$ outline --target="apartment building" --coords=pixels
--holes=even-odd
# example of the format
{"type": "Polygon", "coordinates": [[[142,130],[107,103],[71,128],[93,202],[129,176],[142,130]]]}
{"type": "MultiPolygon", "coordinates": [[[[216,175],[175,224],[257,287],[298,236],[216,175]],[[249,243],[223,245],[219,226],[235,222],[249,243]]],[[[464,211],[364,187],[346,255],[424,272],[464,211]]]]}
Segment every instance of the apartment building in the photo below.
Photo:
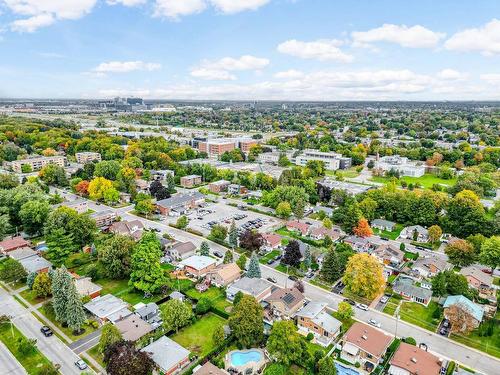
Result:
{"type": "Polygon", "coordinates": [[[217,139],[208,139],[205,141],[198,141],[198,150],[201,152],[206,152],[209,157],[215,157],[220,156],[226,152],[234,150],[237,146],[237,140],[229,138],[221,138],[217,139]]]}
{"type": "Polygon", "coordinates": [[[64,168],[67,163],[66,157],[62,156],[51,156],[47,157],[42,156],[38,157],[34,157],[20,160],[16,160],[11,162],[11,167],[14,172],[18,173],[22,173],[24,164],[30,167],[32,171],[38,171],[47,165],[52,164],[57,165],[64,168]]]}
{"type": "Polygon", "coordinates": [[[332,152],[322,152],[317,150],[307,149],[302,153],[295,158],[295,164],[302,166],[306,166],[308,161],[320,161],[324,162],[325,167],[327,170],[331,170],[346,169],[351,167],[352,163],[351,158],[344,157],[340,154],[332,152]]]}
{"type": "Polygon", "coordinates": [[[261,163],[274,164],[278,164],[279,161],[282,155],[286,156],[290,161],[293,157],[294,153],[289,151],[287,152],[274,151],[272,152],[264,152],[258,155],[258,161],[261,163]]]}
{"type": "Polygon", "coordinates": [[[98,162],[101,161],[101,154],[96,152],[79,152],[75,154],[75,155],[77,163],[84,164],[96,161],[98,162]]]}
{"type": "Polygon", "coordinates": [[[398,172],[401,176],[420,177],[425,174],[425,166],[414,163],[408,161],[408,158],[399,156],[398,154],[393,156],[385,156],[376,161],[375,166],[376,169],[379,169],[385,172],[392,171],[398,172]]]}

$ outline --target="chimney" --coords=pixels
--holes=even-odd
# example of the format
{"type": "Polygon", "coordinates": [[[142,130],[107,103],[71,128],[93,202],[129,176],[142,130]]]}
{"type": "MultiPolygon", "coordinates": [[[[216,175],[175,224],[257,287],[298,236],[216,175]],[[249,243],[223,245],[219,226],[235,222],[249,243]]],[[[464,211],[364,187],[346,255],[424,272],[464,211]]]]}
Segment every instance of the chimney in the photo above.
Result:
{"type": "Polygon", "coordinates": [[[367,340],[367,336],[366,335],[362,335],[362,338],[363,340],[367,340]]]}
{"type": "Polygon", "coordinates": [[[417,363],[417,359],[414,357],[412,357],[411,360],[413,363],[417,363]]]}

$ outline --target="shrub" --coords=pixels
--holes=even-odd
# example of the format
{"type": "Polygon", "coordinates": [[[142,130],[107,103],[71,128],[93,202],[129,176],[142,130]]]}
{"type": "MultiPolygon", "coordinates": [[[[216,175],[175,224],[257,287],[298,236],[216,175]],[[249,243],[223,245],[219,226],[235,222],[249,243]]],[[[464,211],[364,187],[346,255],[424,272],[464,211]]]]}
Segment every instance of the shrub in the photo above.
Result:
{"type": "Polygon", "coordinates": [[[314,335],[310,332],[309,332],[306,337],[307,342],[308,341],[311,341],[314,337],[314,335]]]}
{"type": "Polygon", "coordinates": [[[404,342],[408,344],[416,346],[416,340],[412,337],[407,337],[403,339],[403,343],[404,342]]]}

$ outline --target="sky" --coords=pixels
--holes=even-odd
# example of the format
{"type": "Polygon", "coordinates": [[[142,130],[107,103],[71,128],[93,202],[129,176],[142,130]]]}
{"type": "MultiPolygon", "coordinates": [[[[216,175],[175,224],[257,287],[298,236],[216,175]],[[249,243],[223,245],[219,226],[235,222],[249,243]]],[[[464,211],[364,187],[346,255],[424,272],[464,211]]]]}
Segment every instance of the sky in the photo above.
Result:
{"type": "Polygon", "coordinates": [[[427,0],[411,1],[389,0],[63,0],[0,0],[0,98],[111,98],[117,96],[135,96],[152,99],[224,100],[500,100],[500,0],[427,0]]]}

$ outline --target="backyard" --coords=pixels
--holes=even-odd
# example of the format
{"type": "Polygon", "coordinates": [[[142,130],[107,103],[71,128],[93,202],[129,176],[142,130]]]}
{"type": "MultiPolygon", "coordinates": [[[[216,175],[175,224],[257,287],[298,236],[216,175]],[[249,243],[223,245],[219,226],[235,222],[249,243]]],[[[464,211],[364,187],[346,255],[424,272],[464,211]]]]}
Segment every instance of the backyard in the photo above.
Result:
{"type": "Polygon", "coordinates": [[[373,232],[378,235],[384,238],[387,238],[393,240],[397,239],[397,238],[404,227],[402,224],[396,224],[396,225],[393,231],[384,230],[376,229],[378,228],[373,228],[373,232]]]}
{"type": "Polygon", "coordinates": [[[173,340],[185,348],[202,357],[204,356],[214,349],[218,343],[214,343],[212,338],[214,330],[219,326],[225,324],[226,320],[212,313],[208,313],[191,325],[183,329],[170,337],[173,340]]]}
{"type": "Polygon", "coordinates": [[[210,287],[207,291],[201,293],[194,288],[190,289],[186,291],[186,295],[191,299],[198,300],[203,297],[209,298],[212,302],[215,308],[221,311],[228,312],[229,308],[232,304],[228,301],[226,299],[224,291],[219,288],[215,287],[210,287]]]}

